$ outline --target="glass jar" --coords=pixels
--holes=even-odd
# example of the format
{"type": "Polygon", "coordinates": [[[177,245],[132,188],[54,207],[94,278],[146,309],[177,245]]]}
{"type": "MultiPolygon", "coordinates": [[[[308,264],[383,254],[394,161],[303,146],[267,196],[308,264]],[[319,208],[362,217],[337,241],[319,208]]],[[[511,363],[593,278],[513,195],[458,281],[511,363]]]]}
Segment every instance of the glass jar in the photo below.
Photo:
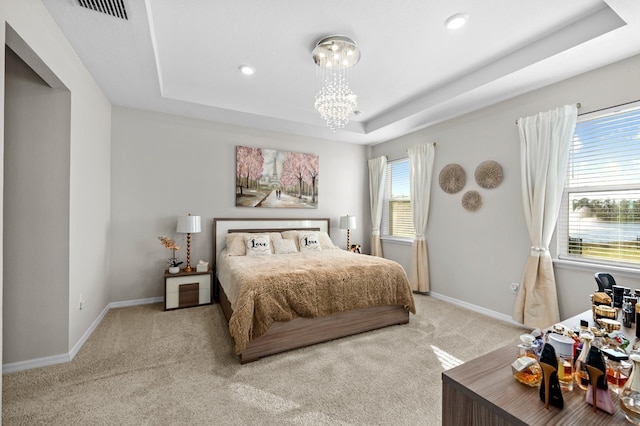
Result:
{"type": "Polygon", "coordinates": [[[517,346],[517,359],[512,365],[513,376],[521,383],[534,387],[539,386],[543,378],[542,370],[538,362],[537,347],[534,343],[535,337],[529,334],[524,334],[520,336],[521,343],[517,346]]]}
{"type": "Polygon", "coordinates": [[[589,375],[586,366],[586,361],[592,342],[594,339],[594,334],[589,331],[582,331],[579,336],[579,338],[582,343],[582,348],[575,362],[574,375],[574,380],[577,386],[582,390],[586,391],[589,383],[589,375]]]}
{"type": "Polygon", "coordinates": [[[624,360],[618,360],[606,357],[605,354],[607,372],[606,372],[609,388],[613,393],[619,394],[628,380],[631,369],[631,364],[624,360]]]}
{"type": "Polygon", "coordinates": [[[630,354],[630,359],[633,363],[631,374],[619,395],[620,406],[627,420],[633,424],[640,425],[640,354],[636,353],[630,354]]]}

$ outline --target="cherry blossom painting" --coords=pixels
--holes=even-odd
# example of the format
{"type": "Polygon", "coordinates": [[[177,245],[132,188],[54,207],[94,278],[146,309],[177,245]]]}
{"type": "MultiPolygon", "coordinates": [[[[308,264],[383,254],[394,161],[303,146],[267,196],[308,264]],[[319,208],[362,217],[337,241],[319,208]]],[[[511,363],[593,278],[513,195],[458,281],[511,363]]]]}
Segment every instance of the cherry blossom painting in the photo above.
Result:
{"type": "Polygon", "coordinates": [[[318,208],[319,155],[259,148],[236,146],[236,207],[303,208],[318,208]]]}

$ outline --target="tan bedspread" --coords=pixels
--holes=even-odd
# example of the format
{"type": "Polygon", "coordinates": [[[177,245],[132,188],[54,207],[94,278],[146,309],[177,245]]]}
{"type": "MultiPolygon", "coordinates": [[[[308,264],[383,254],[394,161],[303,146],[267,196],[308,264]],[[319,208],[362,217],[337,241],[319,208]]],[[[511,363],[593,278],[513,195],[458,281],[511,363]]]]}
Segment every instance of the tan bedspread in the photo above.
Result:
{"type": "Polygon", "coordinates": [[[236,283],[242,283],[229,324],[230,335],[235,339],[235,352],[240,355],[250,341],[263,335],[274,321],[288,321],[298,317],[317,317],[377,305],[402,305],[412,313],[416,313],[411,289],[405,271],[398,263],[382,258],[352,253],[341,250],[324,250],[317,252],[264,256],[229,256],[220,260],[227,263],[228,270],[236,283]]]}

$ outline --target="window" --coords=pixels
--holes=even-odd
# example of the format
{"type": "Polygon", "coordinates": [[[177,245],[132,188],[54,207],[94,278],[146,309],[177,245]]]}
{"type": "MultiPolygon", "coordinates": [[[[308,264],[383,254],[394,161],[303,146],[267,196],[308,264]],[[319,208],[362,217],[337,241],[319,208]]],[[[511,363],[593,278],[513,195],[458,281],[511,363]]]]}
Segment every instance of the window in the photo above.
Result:
{"type": "Polygon", "coordinates": [[[409,168],[409,163],[408,159],[388,162],[386,176],[381,233],[382,236],[386,236],[410,238],[414,238],[415,234],[413,223],[410,195],[409,168]]]}
{"type": "Polygon", "coordinates": [[[583,119],[577,124],[571,147],[563,197],[563,202],[558,223],[558,248],[560,257],[625,266],[640,267],[640,109],[637,105],[632,109],[605,112],[594,118],[583,119]]]}

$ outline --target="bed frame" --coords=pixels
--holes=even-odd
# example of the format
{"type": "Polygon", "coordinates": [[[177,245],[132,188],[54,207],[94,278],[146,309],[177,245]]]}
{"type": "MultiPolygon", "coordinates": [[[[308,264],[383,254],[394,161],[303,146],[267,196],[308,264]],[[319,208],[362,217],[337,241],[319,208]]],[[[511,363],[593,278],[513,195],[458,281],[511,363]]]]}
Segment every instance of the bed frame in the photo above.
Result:
{"type": "MultiPolygon", "coordinates": [[[[353,310],[316,318],[305,318],[299,317],[287,322],[275,322],[264,335],[252,341],[239,356],[241,363],[256,361],[262,357],[310,345],[389,326],[409,323],[409,312],[402,305],[383,305],[353,310]]],[[[231,232],[281,232],[286,230],[303,229],[330,232],[330,219],[247,219],[219,218],[213,220],[213,250],[214,256],[213,263],[214,273],[217,256],[224,245],[224,236],[231,232]]],[[[214,296],[218,300],[228,323],[233,312],[229,301],[222,287],[220,286],[216,274],[214,296]]]]}

